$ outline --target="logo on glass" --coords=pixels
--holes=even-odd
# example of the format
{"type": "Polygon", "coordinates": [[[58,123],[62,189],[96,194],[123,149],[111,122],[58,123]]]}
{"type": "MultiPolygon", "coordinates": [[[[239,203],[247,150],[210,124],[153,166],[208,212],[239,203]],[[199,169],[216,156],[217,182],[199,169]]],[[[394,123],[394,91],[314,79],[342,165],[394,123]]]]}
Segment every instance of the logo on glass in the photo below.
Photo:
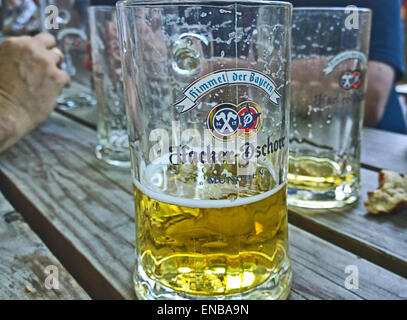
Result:
{"type": "Polygon", "coordinates": [[[257,133],[261,126],[262,115],[260,107],[255,102],[243,102],[237,106],[230,103],[224,103],[217,106],[210,111],[208,118],[208,127],[214,137],[224,140],[235,138],[237,135],[241,137],[247,137],[255,133],[257,133]]]}
{"type": "Polygon", "coordinates": [[[361,73],[360,71],[356,71],[352,72],[348,71],[343,74],[340,79],[340,84],[343,89],[347,90],[354,89],[358,89],[360,86],[362,81],[361,77],[361,73]]]}

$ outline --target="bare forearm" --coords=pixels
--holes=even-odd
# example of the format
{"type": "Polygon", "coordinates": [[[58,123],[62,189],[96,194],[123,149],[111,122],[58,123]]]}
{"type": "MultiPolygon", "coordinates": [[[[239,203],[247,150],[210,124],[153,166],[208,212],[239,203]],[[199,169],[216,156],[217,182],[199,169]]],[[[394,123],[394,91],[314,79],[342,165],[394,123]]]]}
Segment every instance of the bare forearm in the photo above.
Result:
{"type": "Polygon", "coordinates": [[[365,112],[364,122],[365,126],[371,127],[375,127],[380,121],[384,114],[388,97],[388,95],[385,97],[381,96],[376,90],[369,90],[368,88],[367,94],[365,112]]]}
{"type": "Polygon", "coordinates": [[[29,120],[26,114],[22,114],[19,109],[14,106],[0,91],[0,153],[2,152],[15,143],[22,137],[31,130],[33,127],[28,120],[29,120]]]}
{"type": "Polygon", "coordinates": [[[8,110],[6,110],[0,101],[0,153],[2,152],[14,143],[15,143],[14,138],[15,140],[16,135],[15,133],[17,128],[16,127],[16,123],[14,117],[10,114],[8,110]]]}
{"type": "Polygon", "coordinates": [[[370,61],[367,74],[368,82],[366,104],[364,121],[366,126],[373,127],[377,125],[382,118],[386,108],[388,99],[394,83],[395,72],[392,67],[384,63],[376,61],[370,61]]]}

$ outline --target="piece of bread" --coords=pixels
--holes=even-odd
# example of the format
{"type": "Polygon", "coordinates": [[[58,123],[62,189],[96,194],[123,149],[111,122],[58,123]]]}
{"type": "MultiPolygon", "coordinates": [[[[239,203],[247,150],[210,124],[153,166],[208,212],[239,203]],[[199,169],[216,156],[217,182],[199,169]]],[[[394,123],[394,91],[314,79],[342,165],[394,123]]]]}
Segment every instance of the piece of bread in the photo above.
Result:
{"type": "Polygon", "coordinates": [[[407,176],[404,177],[397,173],[389,171],[381,171],[379,174],[379,189],[372,192],[368,192],[368,199],[365,203],[365,207],[367,211],[373,214],[389,213],[400,209],[407,208],[407,176]]]}

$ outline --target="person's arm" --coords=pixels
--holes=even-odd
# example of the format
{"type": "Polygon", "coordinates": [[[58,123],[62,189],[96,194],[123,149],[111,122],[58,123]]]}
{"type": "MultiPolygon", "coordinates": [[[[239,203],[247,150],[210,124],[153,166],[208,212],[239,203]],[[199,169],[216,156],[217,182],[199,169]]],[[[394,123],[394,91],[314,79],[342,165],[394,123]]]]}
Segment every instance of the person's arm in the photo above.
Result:
{"type": "Polygon", "coordinates": [[[0,90],[0,153],[12,145],[20,139],[23,135],[23,129],[26,125],[27,120],[22,120],[20,115],[19,117],[16,111],[17,111],[11,102],[6,98],[4,94],[0,90]]]}
{"type": "Polygon", "coordinates": [[[401,0],[360,0],[360,6],[369,5],[373,12],[371,42],[369,60],[370,61],[368,72],[368,86],[365,117],[365,124],[368,126],[375,126],[379,125],[385,113],[392,112],[394,106],[388,106],[388,99],[393,89],[395,82],[399,81],[403,77],[404,71],[404,38],[401,17],[401,0]]]}
{"type": "Polygon", "coordinates": [[[55,39],[51,35],[42,33],[34,37],[26,36],[6,39],[0,46],[0,153],[6,149],[45,120],[53,110],[57,99],[63,88],[69,84],[70,79],[67,73],[57,68],[61,61],[61,53],[55,49],[55,39]]]}
{"type": "Polygon", "coordinates": [[[367,76],[368,80],[366,100],[365,115],[364,122],[367,127],[375,127],[379,123],[383,116],[391,90],[392,90],[395,79],[395,71],[393,67],[385,63],[377,61],[369,61],[367,76]]]}

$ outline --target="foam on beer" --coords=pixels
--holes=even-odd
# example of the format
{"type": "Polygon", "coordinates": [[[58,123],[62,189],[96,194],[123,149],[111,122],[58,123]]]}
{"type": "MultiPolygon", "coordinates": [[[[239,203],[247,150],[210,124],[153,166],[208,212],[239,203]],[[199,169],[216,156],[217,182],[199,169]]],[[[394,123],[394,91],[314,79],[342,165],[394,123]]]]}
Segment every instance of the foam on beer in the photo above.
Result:
{"type": "Polygon", "coordinates": [[[255,196],[245,197],[239,197],[235,200],[207,200],[187,199],[169,195],[160,192],[154,191],[143,185],[136,179],[133,179],[134,184],[141,192],[147,196],[160,202],[184,207],[195,208],[215,208],[236,207],[246,205],[260,201],[265,199],[280,191],[286,184],[282,184],[277,186],[271,190],[267,192],[255,196]]]}

